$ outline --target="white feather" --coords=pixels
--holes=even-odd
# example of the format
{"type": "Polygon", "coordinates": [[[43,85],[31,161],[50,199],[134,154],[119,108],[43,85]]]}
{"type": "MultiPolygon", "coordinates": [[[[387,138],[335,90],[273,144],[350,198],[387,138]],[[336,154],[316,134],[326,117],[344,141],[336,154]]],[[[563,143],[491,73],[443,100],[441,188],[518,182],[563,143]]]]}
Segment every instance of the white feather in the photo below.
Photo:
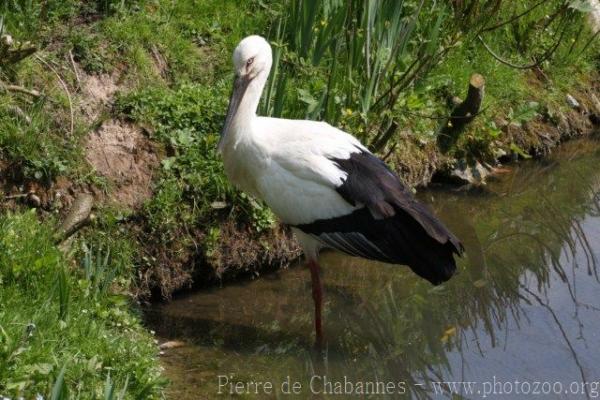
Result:
{"type": "Polygon", "coordinates": [[[345,215],[360,207],[350,205],[335,190],[346,178],[346,173],[338,168],[331,158],[346,159],[353,153],[366,150],[358,140],[342,131],[322,122],[257,117],[245,135],[239,135],[235,144],[224,148],[225,169],[229,179],[241,189],[263,200],[283,222],[293,225],[310,223],[318,219],[324,219],[345,215]]]}
{"type": "MultiPolygon", "coordinates": [[[[356,138],[326,123],[306,120],[293,120],[259,117],[255,113],[271,64],[271,50],[262,38],[251,37],[241,42],[234,53],[234,61],[237,79],[251,79],[244,93],[233,93],[242,97],[236,110],[230,110],[230,124],[226,124],[219,149],[223,157],[226,175],[237,187],[264,201],[283,222],[292,225],[307,224],[320,219],[326,219],[346,215],[363,206],[359,204],[354,206],[345,201],[336,190],[348,176],[330,159],[348,159],[353,152],[368,151],[356,138]],[[249,62],[249,57],[253,57],[253,62],[249,62]]],[[[308,258],[315,258],[321,241],[294,229],[308,258]]]]}
{"type": "Polygon", "coordinates": [[[348,159],[352,154],[365,148],[353,137],[325,123],[311,121],[289,120],[258,117],[253,127],[269,162],[257,171],[256,184],[260,196],[284,222],[293,225],[310,223],[318,219],[325,219],[348,214],[360,206],[352,206],[341,197],[335,189],[345,181],[346,175],[330,158],[348,159]]]}

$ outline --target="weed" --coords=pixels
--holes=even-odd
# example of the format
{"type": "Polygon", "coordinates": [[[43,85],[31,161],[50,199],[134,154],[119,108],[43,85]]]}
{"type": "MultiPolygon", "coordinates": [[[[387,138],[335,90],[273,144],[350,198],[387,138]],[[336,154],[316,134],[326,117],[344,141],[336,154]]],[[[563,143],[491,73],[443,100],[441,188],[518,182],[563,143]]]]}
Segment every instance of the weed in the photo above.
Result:
{"type": "Polygon", "coordinates": [[[98,252],[101,262],[92,257],[95,267],[88,267],[91,281],[86,280],[83,271],[80,276],[68,266],[73,264],[72,256],[66,256],[55,247],[50,223],[41,225],[33,211],[0,216],[1,257],[0,264],[2,287],[0,294],[0,391],[4,396],[32,398],[39,394],[52,398],[68,399],[68,394],[78,393],[80,398],[95,398],[105,385],[109,374],[114,387],[125,388],[128,398],[156,398],[162,385],[155,362],[156,351],[152,339],[141,327],[137,318],[129,310],[129,303],[125,297],[100,290],[110,279],[106,278],[113,270],[110,257],[106,258],[107,251],[98,252]],[[89,287],[96,287],[95,296],[90,295],[89,287]],[[103,268],[105,274],[100,274],[99,268],[103,268]]]}
{"type": "Polygon", "coordinates": [[[92,246],[89,247],[84,244],[84,256],[82,261],[85,279],[87,284],[85,288],[86,295],[95,298],[106,295],[108,290],[116,276],[117,270],[112,264],[110,248],[104,250],[99,246],[95,253],[92,246]]]}
{"type": "Polygon", "coordinates": [[[456,94],[468,81],[469,74],[477,72],[494,77],[489,86],[494,101],[527,102],[525,75],[495,59],[477,39],[484,36],[488,47],[501,48],[514,57],[506,63],[527,64],[533,59],[545,70],[560,73],[572,69],[580,52],[575,48],[584,49],[586,41],[580,38],[592,36],[585,27],[583,10],[573,5],[566,7],[562,1],[549,1],[540,6],[532,2],[522,2],[515,6],[500,0],[485,2],[471,1],[468,6],[443,4],[431,1],[368,1],[360,0],[344,3],[329,0],[307,1],[289,0],[277,23],[272,25],[271,36],[274,40],[274,58],[273,79],[267,86],[262,112],[277,116],[283,113],[293,117],[319,118],[352,131],[378,151],[395,140],[395,126],[412,125],[413,130],[435,134],[438,130],[435,122],[421,123],[415,115],[446,115],[450,111],[434,96],[438,88],[456,94]],[[500,25],[491,15],[500,20],[513,22],[500,25]],[[446,88],[438,86],[443,76],[446,88]],[[523,18],[514,18],[514,14],[523,14],[523,18]]]}
{"type": "MultiPolygon", "coordinates": [[[[39,393],[61,399],[77,393],[78,398],[154,398],[161,389],[153,340],[141,327],[127,296],[132,280],[139,275],[134,260],[154,263],[200,250],[209,259],[218,253],[224,219],[231,219],[244,233],[244,239],[272,229],[274,217],[266,206],[236,191],[227,181],[215,148],[230,88],[232,48],[247,34],[260,34],[273,40],[274,66],[260,110],[263,115],[323,119],[361,137],[378,149],[402,139],[395,133],[383,135],[391,120],[426,144],[433,140],[449,110],[445,102],[450,95],[462,96],[470,74],[480,72],[487,80],[484,112],[468,128],[453,154],[486,158],[504,137],[492,120],[499,115],[519,125],[545,114],[554,115],[563,107],[565,90],[587,84],[580,79],[597,71],[599,46],[583,23],[584,11],[572,5],[554,15],[560,0],[549,0],[522,18],[481,33],[483,41],[500,56],[494,59],[476,38],[477,28],[491,27],[490,15],[504,22],[535,4],[531,1],[506,2],[494,13],[486,12],[501,1],[470,1],[471,10],[460,9],[461,2],[354,0],[347,3],[332,0],[263,2],[100,0],[82,2],[73,0],[1,1],[2,31],[37,47],[48,65],[53,65],[74,94],[77,89],[77,78],[68,54],[71,49],[77,67],[90,74],[113,72],[125,83],[110,117],[128,119],[143,126],[167,152],[153,183],[154,196],[132,215],[115,208],[99,207],[96,221],[69,255],[59,251],[52,241],[53,217],[41,224],[33,210],[0,215],[0,394],[30,398],[39,393]],[[536,71],[514,70],[502,61],[522,65],[536,63],[536,71]],[[550,57],[545,55],[558,42],[550,57]]],[[[48,183],[63,175],[93,183],[100,182],[85,164],[81,143],[91,128],[75,113],[74,132],[70,133],[69,101],[55,74],[36,58],[28,57],[13,66],[0,68],[0,80],[42,91],[40,98],[2,91],[0,95],[0,160],[20,175],[11,177],[14,182],[29,180],[48,183]]],[[[509,149],[519,155],[520,147],[509,149]]]]}

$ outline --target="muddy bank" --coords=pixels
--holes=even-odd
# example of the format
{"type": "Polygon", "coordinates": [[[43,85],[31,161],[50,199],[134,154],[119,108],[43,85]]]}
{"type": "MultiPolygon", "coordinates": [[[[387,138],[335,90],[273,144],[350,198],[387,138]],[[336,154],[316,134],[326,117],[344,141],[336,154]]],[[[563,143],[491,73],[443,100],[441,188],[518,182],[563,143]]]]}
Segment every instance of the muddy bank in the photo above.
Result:
{"type": "MultiPolygon", "coordinates": [[[[531,120],[522,124],[510,123],[498,117],[496,123],[503,134],[479,152],[468,150],[478,148],[471,143],[475,135],[474,130],[478,129],[476,121],[462,133],[454,153],[443,154],[435,142],[424,143],[407,134],[386,161],[391,164],[406,183],[413,187],[426,187],[432,180],[450,182],[455,185],[485,185],[486,177],[476,178],[471,182],[455,178],[455,170],[461,167],[472,168],[476,165],[482,165],[486,176],[502,172],[502,165],[527,157],[543,157],[549,155],[562,141],[595,134],[599,130],[597,117],[600,113],[600,103],[598,103],[599,87],[595,86],[588,91],[570,94],[577,102],[577,107],[568,104],[565,96],[565,110],[555,114],[543,113],[531,120]]],[[[285,227],[279,226],[269,232],[257,233],[243,223],[234,223],[225,216],[221,224],[221,235],[216,250],[207,254],[200,246],[157,254],[150,250],[150,254],[159,262],[147,269],[142,279],[144,287],[163,297],[169,296],[177,290],[220,283],[241,278],[256,277],[262,272],[287,265],[299,255],[298,247],[290,233],[285,227]],[[180,257],[171,258],[174,253],[180,257]]],[[[196,234],[198,244],[206,240],[206,232],[199,228],[196,234]]],[[[152,237],[144,237],[141,242],[152,242],[152,237]]]]}
{"type": "Polygon", "coordinates": [[[145,223],[130,225],[140,243],[144,243],[142,250],[141,264],[138,286],[138,295],[144,298],[161,299],[170,298],[174,292],[215,285],[219,285],[232,280],[257,278],[263,273],[272,271],[288,265],[300,256],[300,250],[289,229],[279,225],[265,232],[257,232],[246,224],[224,219],[219,226],[221,239],[209,251],[202,243],[209,240],[209,233],[199,227],[193,233],[195,243],[188,245],[184,242],[173,242],[168,246],[163,245],[145,229],[145,223]]]}
{"type": "Polygon", "coordinates": [[[489,127],[481,125],[477,119],[459,135],[454,148],[445,153],[441,151],[434,141],[426,142],[420,141],[410,135],[405,135],[401,143],[386,161],[394,166],[401,178],[411,187],[425,187],[433,180],[458,185],[485,185],[486,177],[502,171],[502,165],[529,157],[538,158],[549,155],[560,143],[570,139],[596,134],[600,131],[600,83],[598,79],[592,79],[593,85],[587,90],[565,94],[564,109],[557,112],[544,110],[536,118],[520,123],[510,122],[507,116],[493,118],[494,123],[501,133],[497,137],[486,141],[478,137],[478,131],[485,131],[489,127]]]}

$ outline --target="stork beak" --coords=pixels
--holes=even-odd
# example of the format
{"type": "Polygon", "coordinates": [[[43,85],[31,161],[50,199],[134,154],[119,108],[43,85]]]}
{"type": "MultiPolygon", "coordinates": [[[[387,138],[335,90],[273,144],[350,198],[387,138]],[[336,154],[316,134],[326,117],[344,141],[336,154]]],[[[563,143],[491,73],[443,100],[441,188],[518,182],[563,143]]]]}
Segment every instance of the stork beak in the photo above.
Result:
{"type": "Polygon", "coordinates": [[[233,90],[230,99],[227,113],[223,127],[221,133],[221,135],[218,146],[220,151],[226,135],[230,129],[236,114],[237,114],[241,102],[251,80],[248,76],[242,76],[236,75],[233,86],[233,90]]]}

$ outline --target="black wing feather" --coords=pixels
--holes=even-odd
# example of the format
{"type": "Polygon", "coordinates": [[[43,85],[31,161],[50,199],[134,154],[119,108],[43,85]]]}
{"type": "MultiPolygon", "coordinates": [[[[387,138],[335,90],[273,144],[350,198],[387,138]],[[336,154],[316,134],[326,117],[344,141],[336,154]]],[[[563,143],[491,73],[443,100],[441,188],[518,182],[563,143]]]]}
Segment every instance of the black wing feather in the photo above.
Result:
{"type": "Polygon", "coordinates": [[[453,254],[462,254],[464,248],[460,242],[423,204],[419,203],[393,172],[380,160],[369,152],[361,151],[353,154],[347,159],[332,159],[347,175],[346,181],[335,190],[351,205],[366,205],[350,214],[330,219],[317,220],[311,223],[296,226],[301,230],[316,237],[328,246],[351,255],[397,264],[406,264],[420,276],[435,284],[448,280],[453,274],[456,268],[453,254]]]}

